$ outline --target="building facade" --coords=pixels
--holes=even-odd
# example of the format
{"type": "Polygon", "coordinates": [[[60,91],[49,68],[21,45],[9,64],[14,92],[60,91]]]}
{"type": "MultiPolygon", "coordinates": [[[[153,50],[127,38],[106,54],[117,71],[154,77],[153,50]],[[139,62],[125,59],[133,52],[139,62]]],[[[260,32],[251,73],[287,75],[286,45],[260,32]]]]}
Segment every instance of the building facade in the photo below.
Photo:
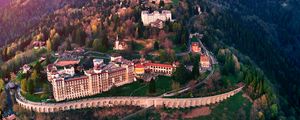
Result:
{"type": "Polygon", "coordinates": [[[158,19],[155,21],[150,23],[150,26],[156,28],[162,29],[164,26],[164,24],[162,20],[158,19]]]}
{"type": "Polygon", "coordinates": [[[162,74],[167,76],[171,76],[175,69],[175,67],[171,65],[167,64],[151,63],[146,63],[145,66],[146,69],[149,70],[154,73],[162,74]]]}
{"type": "Polygon", "coordinates": [[[75,70],[76,68],[72,67],[68,68],[64,68],[63,70],[58,70],[54,64],[48,66],[47,70],[48,78],[51,83],[53,87],[53,95],[56,101],[60,101],[74,99],[97,94],[101,93],[110,89],[114,86],[121,86],[133,82],[135,78],[134,75],[134,65],[132,62],[122,58],[123,57],[112,58],[110,63],[106,65],[100,60],[94,60],[94,68],[84,71],[84,75],[76,75],[75,70]]]}
{"type": "Polygon", "coordinates": [[[127,46],[126,42],[122,41],[116,40],[113,48],[115,50],[124,50],[128,47],[127,46]]]}
{"type": "Polygon", "coordinates": [[[144,62],[146,63],[139,63],[135,65],[135,75],[142,75],[146,72],[148,72],[158,74],[169,76],[171,76],[175,70],[176,68],[176,66],[168,64],[153,63],[149,62],[144,62]]]}
{"type": "Polygon", "coordinates": [[[45,48],[46,44],[44,41],[34,41],[33,44],[33,48],[36,49],[45,48]]]}
{"type": "Polygon", "coordinates": [[[148,26],[152,23],[156,22],[158,20],[165,21],[169,20],[172,21],[172,16],[171,11],[167,10],[164,10],[160,13],[159,11],[155,11],[152,13],[147,12],[149,11],[142,11],[141,14],[141,18],[144,25],[144,26],[148,26]]]}
{"type": "Polygon", "coordinates": [[[192,42],[191,45],[191,51],[195,53],[200,53],[201,52],[201,48],[199,44],[199,42],[192,42]]]}
{"type": "Polygon", "coordinates": [[[150,3],[159,4],[161,3],[159,2],[165,2],[163,3],[168,4],[172,3],[172,0],[149,0],[150,3]]]}
{"type": "Polygon", "coordinates": [[[211,67],[210,59],[208,55],[201,55],[200,58],[200,64],[202,69],[207,69],[211,67]]]}

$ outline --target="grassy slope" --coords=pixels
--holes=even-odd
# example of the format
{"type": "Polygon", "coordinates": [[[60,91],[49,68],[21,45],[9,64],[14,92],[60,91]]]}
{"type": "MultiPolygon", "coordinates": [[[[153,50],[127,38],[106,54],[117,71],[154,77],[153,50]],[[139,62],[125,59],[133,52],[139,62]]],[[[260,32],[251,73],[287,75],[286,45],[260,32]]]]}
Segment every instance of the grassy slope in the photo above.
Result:
{"type": "Polygon", "coordinates": [[[208,116],[201,117],[197,118],[195,118],[195,120],[198,119],[205,120],[205,119],[209,120],[213,119],[220,120],[225,120],[244,119],[249,119],[251,106],[252,106],[252,103],[242,96],[242,93],[238,93],[238,94],[232,97],[225,101],[220,103],[212,109],[212,113],[208,116]]]}
{"type": "Polygon", "coordinates": [[[120,87],[114,88],[111,90],[95,96],[96,97],[100,97],[117,96],[131,96],[129,95],[136,96],[150,96],[148,95],[156,96],[161,94],[167,91],[170,91],[171,89],[171,82],[172,82],[170,77],[160,76],[156,79],[156,91],[158,91],[154,94],[150,94],[148,93],[149,87],[149,83],[134,82],[134,83],[126,85],[120,87]]]}

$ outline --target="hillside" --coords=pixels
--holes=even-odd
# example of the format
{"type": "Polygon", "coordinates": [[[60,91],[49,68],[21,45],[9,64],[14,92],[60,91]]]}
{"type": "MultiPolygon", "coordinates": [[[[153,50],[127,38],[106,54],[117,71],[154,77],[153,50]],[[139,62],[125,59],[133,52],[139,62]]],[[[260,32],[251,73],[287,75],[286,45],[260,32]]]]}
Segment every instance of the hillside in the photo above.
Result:
{"type": "Polygon", "coordinates": [[[0,0],[0,9],[5,6],[9,4],[9,0],[0,0]]]}
{"type": "MultiPolygon", "coordinates": [[[[167,6],[175,17],[177,22],[171,23],[167,22],[163,29],[156,29],[143,26],[140,16],[141,11],[147,9],[134,0],[128,0],[122,4],[118,1],[109,1],[101,2],[97,0],[90,1],[72,0],[17,0],[8,5],[8,0],[0,0],[0,48],[0,65],[2,75],[9,71],[13,75],[25,64],[30,63],[47,54],[62,53],[67,50],[80,47],[109,54],[117,53],[133,59],[135,54],[148,56],[153,51],[158,52],[160,56],[152,59],[161,62],[173,62],[177,60],[190,64],[194,59],[188,54],[186,58],[176,57],[175,53],[187,47],[188,31],[203,34],[202,42],[215,56],[220,64],[220,74],[228,74],[228,76],[216,79],[221,81],[212,84],[213,88],[221,88],[242,82],[247,86],[240,95],[221,104],[214,104],[211,116],[202,117],[208,119],[220,119],[221,114],[227,114],[232,119],[238,118],[243,119],[255,117],[269,119],[285,118],[290,119],[297,119],[300,109],[300,83],[299,79],[300,71],[300,32],[299,1],[295,0],[280,1],[268,0],[239,0],[235,1],[213,0],[186,0],[180,1],[179,6],[167,6]],[[129,49],[125,51],[114,51],[112,47],[117,36],[128,43],[129,49]],[[33,43],[37,41],[46,42],[44,48],[40,50],[33,49],[33,43]],[[200,16],[192,9],[198,4],[203,12],[200,16]],[[240,63],[236,71],[233,58],[240,63]],[[232,71],[224,69],[229,65],[234,66],[232,71]],[[256,104],[265,102],[265,106],[256,104]],[[4,46],[6,40],[8,44],[4,46]],[[146,47],[146,43],[151,47],[146,47]]],[[[98,111],[84,111],[86,116],[98,111]]],[[[178,110],[182,114],[191,110],[178,110]]],[[[197,90],[187,94],[197,94],[197,90]]],[[[67,115],[78,114],[77,111],[67,115]]],[[[163,110],[156,110],[157,114],[163,110]]],[[[140,108],[131,108],[135,111],[140,108]]],[[[169,112],[173,110],[164,110],[169,112]]]]}
{"type": "Polygon", "coordinates": [[[28,34],[31,28],[36,27],[36,26],[40,21],[42,17],[46,15],[67,4],[76,5],[80,6],[83,3],[87,1],[71,0],[16,0],[9,4],[9,0],[0,0],[0,32],[0,46],[4,45],[6,40],[9,43],[13,41],[18,37],[19,37],[26,33],[28,34]]]}
{"type": "Polygon", "coordinates": [[[273,84],[275,88],[280,95],[279,100],[283,111],[279,114],[294,118],[299,112],[299,99],[300,95],[299,84],[300,65],[299,61],[300,55],[299,42],[299,25],[300,18],[297,14],[300,12],[299,1],[295,0],[283,1],[263,0],[265,1],[257,0],[245,1],[241,0],[237,1],[206,0],[200,1],[200,3],[206,11],[213,14],[208,17],[206,32],[207,36],[212,36],[206,43],[211,49],[215,49],[214,42],[218,42],[218,41],[235,48],[253,60],[259,68],[261,68],[273,84]]]}

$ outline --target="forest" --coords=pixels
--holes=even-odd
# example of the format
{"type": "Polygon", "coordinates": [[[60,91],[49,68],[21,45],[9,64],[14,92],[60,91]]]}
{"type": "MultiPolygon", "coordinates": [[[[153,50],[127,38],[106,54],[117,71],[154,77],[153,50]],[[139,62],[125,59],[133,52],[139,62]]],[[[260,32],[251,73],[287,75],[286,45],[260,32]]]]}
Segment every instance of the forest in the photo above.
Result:
{"type": "MultiPolygon", "coordinates": [[[[216,48],[215,42],[218,41],[234,48],[251,58],[256,65],[263,70],[262,74],[266,74],[269,80],[273,85],[279,95],[278,99],[280,102],[281,111],[278,116],[279,118],[285,116],[289,119],[297,119],[297,114],[299,114],[300,91],[299,86],[300,84],[298,80],[300,72],[299,69],[300,64],[299,63],[299,21],[300,17],[296,14],[300,11],[297,5],[299,5],[299,1],[293,0],[286,2],[277,2],[269,0],[262,1],[257,0],[233,2],[229,1],[228,2],[215,0],[214,3],[220,5],[214,9],[208,9],[208,6],[202,8],[213,14],[208,17],[206,24],[209,25],[205,34],[215,36],[206,41],[206,44],[211,48],[216,48]],[[213,11],[217,9],[222,12],[213,11]]],[[[203,6],[209,2],[206,2],[201,1],[203,6]]]]}
{"type": "MultiPolygon", "coordinates": [[[[299,119],[300,109],[300,84],[299,79],[300,69],[300,53],[299,32],[300,24],[299,9],[300,2],[296,0],[283,1],[265,0],[242,0],[234,1],[212,0],[199,0],[195,2],[200,4],[202,12],[201,18],[198,22],[202,22],[201,26],[193,28],[191,32],[199,32],[204,34],[203,42],[205,46],[215,54],[221,66],[221,75],[234,76],[238,77],[238,82],[244,82],[246,86],[245,92],[253,99],[259,100],[263,107],[261,109],[265,112],[259,117],[269,119],[299,119]],[[240,61],[240,66],[235,64],[240,61]]],[[[172,23],[167,21],[163,30],[155,29],[143,26],[140,17],[141,10],[146,9],[142,6],[137,6],[136,3],[130,2],[125,3],[133,7],[126,10],[125,15],[113,13],[119,13],[123,6],[110,6],[118,2],[96,2],[93,4],[86,4],[80,2],[64,6],[65,0],[55,0],[57,4],[50,3],[47,7],[38,5],[45,3],[37,2],[28,7],[22,7],[21,4],[25,4],[27,0],[19,0],[19,5],[0,9],[4,11],[0,13],[0,46],[5,45],[0,50],[1,58],[0,62],[2,71],[17,71],[23,64],[27,64],[41,57],[42,54],[67,50],[78,47],[83,47],[97,51],[110,53],[112,50],[112,42],[116,35],[122,39],[128,38],[133,39],[146,39],[150,38],[155,39],[154,50],[158,50],[160,55],[159,62],[172,62],[175,60],[174,49],[184,50],[189,46],[187,45],[189,28],[187,19],[193,15],[198,14],[192,7],[194,1],[188,0],[186,6],[181,3],[181,7],[167,6],[177,18],[177,21],[172,23]],[[35,50],[31,48],[34,41],[42,41],[46,43],[45,49],[35,50]],[[4,45],[8,39],[15,42],[4,45]],[[168,38],[167,32],[176,34],[168,38]],[[51,12],[48,17],[43,15],[49,12],[51,12]],[[27,16],[37,15],[29,18],[27,16]],[[17,10],[22,8],[22,12],[17,10]],[[185,12],[188,8],[189,12],[185,12]],[[99,11],[103,11],[100,15],[99,11]]],[[[30,92],[34,91],[31,86],[41,86],[40,88],[47,93],[49,89],[41,79],[36,77],[44,74],[36,71],[40,71],[39,67],[35,67],[34,72],[25,76],[21,76],[21,85],[26,87],[22,90],[30,92]]],[[[199,77],[198,72],[196,67],[189,73],[184,66],[180,66],[175,72],[174,80],[180,84],[185,84],[186,80],[194,79],[199,77]]],[[[132,40],[129,43],[130,49],[128,53],[138,50],[138,44],[132,40]]],[[[222,83],[222,87],[230,86],[233,82],[224,80],[222,83]]],[[[151,91],[155,93],[155,83],[151,83],[151,91]]],[[[194,65],[199,67],[199,63],[195,61],[194,65]]],[[[33,66],[40,66],[38,63],[33,66]]],[[[3,72],[3,75],[10,74],[3,72]]],[[[200,59],[196,57],[194,59],[200,59]]]]}

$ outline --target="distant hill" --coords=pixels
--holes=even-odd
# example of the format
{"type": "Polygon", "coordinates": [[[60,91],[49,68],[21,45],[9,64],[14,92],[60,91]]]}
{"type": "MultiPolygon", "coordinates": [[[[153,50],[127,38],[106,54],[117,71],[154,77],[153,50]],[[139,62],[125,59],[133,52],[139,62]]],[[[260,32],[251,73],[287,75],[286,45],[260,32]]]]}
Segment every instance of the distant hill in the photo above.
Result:
{"type": "Polygon", "coordinates": [[[5,43],[5,41],[11,42],[18,37],[22,35],[27,33],[30,34],[29,30],[37,25],[40,21],[42,17],[56,10],[57,9],[62,7],[67,4],[76,5],[80,5],[88,0],[84,1],[78,0],[15,0],[11,3],[9,4],[10,0],[0,0],[0,46],[3,46],[5,43]]]}
{"type": "Polygon", "coordinates": [[[8,5],[10,0],[0,0],[0,7],[2,7],[8,5]]]}

